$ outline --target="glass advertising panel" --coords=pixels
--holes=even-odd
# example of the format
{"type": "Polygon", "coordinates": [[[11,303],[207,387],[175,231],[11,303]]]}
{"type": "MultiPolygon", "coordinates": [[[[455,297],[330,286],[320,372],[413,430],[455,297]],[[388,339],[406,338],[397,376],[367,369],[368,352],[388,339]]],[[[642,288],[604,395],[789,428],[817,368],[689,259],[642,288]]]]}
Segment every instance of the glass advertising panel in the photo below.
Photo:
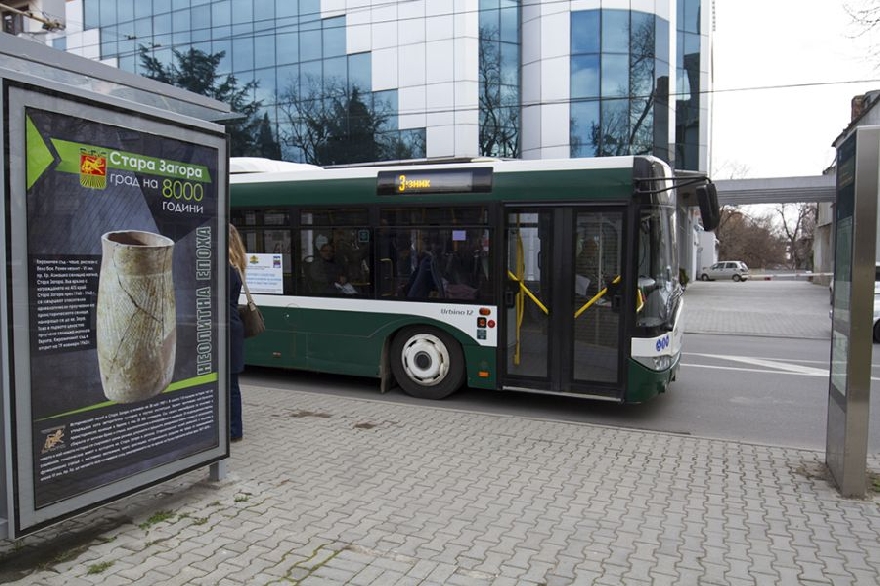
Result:
{"type": "Polygon", "coordinates": [[[225,137],[136,114],[83,103],[12,87],[9,93],[7,147],[10,158],[8,235],[11,303],[12,393],[15,398],[14,447],[17,456],[15,533],[21,533],[228,455],[226,412],[226,146],[225,137]]]}
{"type": "Polygon", "coordinates": [[[851,327],[851,297],[855,203],[855,175],[856,135],[852,135],[838,150],[837,191],[837,199],[835,207],[835,252],[834,297],[830,377],[830,388],[835,390],[842,396],[846,396],[848,384],[848,367],[851,327]]]}

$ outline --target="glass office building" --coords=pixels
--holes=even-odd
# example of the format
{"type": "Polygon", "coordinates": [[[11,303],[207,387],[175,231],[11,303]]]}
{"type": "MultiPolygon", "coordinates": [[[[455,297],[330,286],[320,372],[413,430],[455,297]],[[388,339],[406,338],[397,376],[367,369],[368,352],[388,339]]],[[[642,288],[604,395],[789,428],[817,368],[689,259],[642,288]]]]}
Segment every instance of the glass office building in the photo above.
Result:
{"type": "Polygon", "coordinates": [[[708,124],[711,3],[707,0],[142,0],[75,0],[68,3],[68,34],[54,41],[57,47],[100,59],[132,72],[144,73],[141,51],[165,64],[173,64],[173,50],[186,53],[191,47],[209,54],[224,53],[217,72],[233,74],[240,85],[253,83],[252,98],[258,101],[286,160],[324,163],[341,163],[308,141],[303,131],[316,121],[345,127],[346,143],[367,135],[364,149],[370,159],[451,159],[487,156],[534,158],[590,157],[623,154],[654,154],[683,169],[706,170],[708,162],[708,124]],[[69,25],[82,21],[81,32],[69,25]]]}

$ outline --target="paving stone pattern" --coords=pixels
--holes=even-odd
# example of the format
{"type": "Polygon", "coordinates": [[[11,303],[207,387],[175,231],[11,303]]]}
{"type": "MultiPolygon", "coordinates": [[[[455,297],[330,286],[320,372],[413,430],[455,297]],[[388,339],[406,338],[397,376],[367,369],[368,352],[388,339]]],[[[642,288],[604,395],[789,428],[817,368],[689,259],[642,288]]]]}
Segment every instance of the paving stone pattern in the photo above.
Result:
{"type": "MultiPolygon", "coordinates": [[[[867,500],[843,500],[826,477],[823,453],[603,426],[444,409],[429,402],[406,405],[244,385],[245,441],[233,445],[227,479],[212,483],[203,468],[12,543],[0,541],[0,583],[43,586],[188,584],[199,585],[494,585],[875,585],[880,583],[880,500],[873,490],[867,500]]],[[[829,336],[827,288],[800,283],[712,283],[691,284],[686,295],[686,331],[715,331],[811,337],[829,336]],[[786,317],[778,303],[797,297],[786,317]]],[[[868,469],[880,471],[880,462],[872,457],[868,469]]]]}
{"type": "Polygon", "coordinates": [[[5,557],[0,575],[5,583],[41,585],[118,584],[488,585],[647,584],[876,584],[880,575],[880,507],[877,500],[843,500],[824,478],[820,453],[591,425],[475,413],[245,386],[246,440],[234,446],[227,479],[213,484],[202,469],[23,540],[15,550],[7,544],[5,553],[38,560],[43,568],[16,567],[15,557],[5,557]],[[80,543],[58,550],[57,541],[85,536],[80,543]]]}
{"type": "Polygon", "coordinates": [[[683,324],[686,332],[771,336],[798,338],[831,339],[830,296],[828,287],[803,281],[780,278],[770,282],[757,280],[738,283],[724,281],[696,282],[688,285],[684,298],[683,324]]]}

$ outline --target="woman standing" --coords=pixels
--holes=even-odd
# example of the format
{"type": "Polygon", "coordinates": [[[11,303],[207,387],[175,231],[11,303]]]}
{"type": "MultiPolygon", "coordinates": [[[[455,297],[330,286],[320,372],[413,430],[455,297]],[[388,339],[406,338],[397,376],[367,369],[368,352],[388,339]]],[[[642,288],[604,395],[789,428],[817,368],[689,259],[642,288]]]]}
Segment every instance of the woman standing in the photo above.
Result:
{"type": "Polygon", "coordinates": [[[241,440],[243,436],[241,393],[239,383],[239,375],[244,369],[244,326],[238,312],[238,303],[247,264],[246,251],[237,229],[229,223],[229,295],[228,299],[229,325],[229,366],[230,378],[229,382],[230,396],[229,408],[230,412],[230,422],[229,426],[230,440],[234,442],[241,440]]]}

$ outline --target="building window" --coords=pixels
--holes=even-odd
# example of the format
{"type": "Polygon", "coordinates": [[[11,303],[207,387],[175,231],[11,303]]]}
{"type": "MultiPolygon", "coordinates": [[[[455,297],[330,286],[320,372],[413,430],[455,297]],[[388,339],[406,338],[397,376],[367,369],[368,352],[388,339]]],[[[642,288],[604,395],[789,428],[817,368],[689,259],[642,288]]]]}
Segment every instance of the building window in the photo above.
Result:
{"type": "Polygon", "coordinates": [[[654,154],[667,160],[665,132],[668,116],[655,114],[667,100],[658,89],[668,87],[668,66],[658,55],[665,55],[665,50],[658,40],[668,39],[668,22],[652,14],[626,10],[589,10],[571,12],[571,43],[570,80],[571,94],[570,145],[572,157],[654,154]]]}
{"type": "Polygon", "coordinates": [[[519,76],[521,59],[519,38],[520,24],[519,3],[507,0],[481,2],[479,21],[479,95],[479,151],[482,156],[519,157],[520,99],[520,83],[519,76]]]}
{"type": "Polygon", "coordinates": [[[676,98],[675,167],[685,169],[699,169],[701,112],[700,108],[701,94],[701,69],[700,0],[678,0],[677,56],[676,71],[677,77],[676,98]]]}
{"type": "MultiPolygon", "coordinates": [[[[373,92],[372,81],[374,69],[371,51],[347,54],[347,15],[323,18],[320,0],[150,0],[127,2],[119,0],[86,0],[83,4],[86,29],[100,29],[101,59],[117,59],[118,67],[136,73],[146,73],[141,57],[141,46],[166,69],[178,65],[174,50],[185,56],[192,48],[208,55],[223,53],[215,73],[219,82],[232,74],[240,87],[253,80],[259,84],[249,96],[262,102],[258,118],[261,135],[270,133],[287,160],[320,164],[336,164],[426,157],[427,127],[401,128],[396,88],[373,92]],[[315,143],[303,130],[317,123],[327,144],[315,143]],[[348,155],[326,159],[336,144],[350,151],[348,155]]],[[[520,93],[520,0],[480,0],[481,56],[486,58],[480,75],[484,81],[480,113],[480,136],[483,155],[519,157],[520,93]]]]}

